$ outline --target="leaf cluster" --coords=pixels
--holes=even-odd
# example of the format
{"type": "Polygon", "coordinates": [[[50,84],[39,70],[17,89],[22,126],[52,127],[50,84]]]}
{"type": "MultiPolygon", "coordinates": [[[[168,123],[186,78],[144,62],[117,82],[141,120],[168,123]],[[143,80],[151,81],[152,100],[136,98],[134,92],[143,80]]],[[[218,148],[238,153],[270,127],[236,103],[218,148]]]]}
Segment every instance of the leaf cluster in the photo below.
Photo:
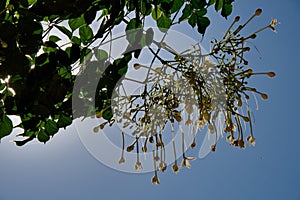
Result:
{"type": "MultiPolygon", "coordinates": [[[[161,30],[166,30],[186,20],[193,27],[197,26],[199,33],[203,35],[210,22],[209,18],[205,16],[209,6],[215,6],[216,11],[221,10],[221,15],[226,18],[231,12],[233,0],[191,0],[187,1],[179,0],[112,0],[108,1],[98,0],[4,0],[0,2],[0,77],[1,81],[0,88],[0,139],[10,134],[14,128],[19,127],[25,130],[20,136],[24,136],[24,140],[16,141],[16,145],[23,145],[36,138],[41,142],[45,143],[58,132],[59,128],[64,128],[71,124],[73,119],[80,116],[88,116],[104,108],[108,105],[114,86],[122,75],[127,72],[127,64],[134,57],[139,57],[139,50],[131,50],[121,58],[109,63],[108,53],[103,50],[93,51],[90,47],[96,40],[105,38],[116,27],[122,23],[126,23],[126,30],[142,28],[146,17],[152,17],[161,30]],[[83,62],[87,56],[96,56],[99,61],[109,66],[101,78],[97,87],[96,97],[92,97],[88,90],[83,88],[73,91],[75,77],[73,67],[83,62]],[[83,110],[72,111],[72,98],[75,94],[86,106],[83,110]],[[20,116],[21,123],[14,127],[8,115],[20,116]],[[91,98],[96,104],[96,109],[92,110],[87,102],[91,98]],[[101,22],[96,31],[91,30],[92,24],[96,21],[101,22]],[[59,30],[63,36],[53,35],[51,30],[59,30]],[[69,39],[67,45],[60,45],[64,37],[69,39]],[[74,33],[78,31],[79,36],[74,33]]],[[[141,47],[148,45],[152,42],[147,40],[145,34],[140,34],[140,40],[136,40],[137,35],[127,35],[128,42],[133,36],[141,47]]],[[[106,119],[111,118],[111,110],[107,109],[104,115],[106,119]]],[[[100,72],[101,68],[95,66],[95,72],[100,72]]],[[[82,72],[80,76],[85,77],[86,73],[82,72]]],[[[128,45],[129,51],[132,46],[128,45]]]]}

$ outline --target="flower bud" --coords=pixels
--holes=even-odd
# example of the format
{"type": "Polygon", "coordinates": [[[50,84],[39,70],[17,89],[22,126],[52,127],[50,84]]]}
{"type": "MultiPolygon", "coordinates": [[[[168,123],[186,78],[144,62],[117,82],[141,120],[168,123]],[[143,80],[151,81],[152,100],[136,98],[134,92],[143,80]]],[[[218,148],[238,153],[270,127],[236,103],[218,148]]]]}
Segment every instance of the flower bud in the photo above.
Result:
{"type": "Polygon", "coordinates": [[[236,16],[234,20],[234,22],[238,22],[240,20],[240,16],[236,16]]]}
{"type": "Polygon", "coordinates": [[[268,76],[270,77],[274,77],[276,74],[273,72],[268,72],[268,76]]]}
{"type": "Polygon", "coordinates": [[[244,116],[243,119],[245,122],[249,122],[250,120],[248,117],[244,116]]]}
{"type": "Polygon", "coordinates": [[[262,8],[261,10],[260,8],[255,11],[255,16],[259,16],[262,12],[262,8]]]}
{"type": "Polygon", "coordinates": [[[261,94],[262,99],[264,99],[264,100],[268,99],[268,95],[263,93],[264,94],[261,94]]]}
{"type": "Polygon", "coordinates": [[[194,140],[193,143],[191,143],[190,147],[193,148],[195,148],[196,144],[194,140]]]}
{"type": "Polygon", "coordinates": [[[127,152],[130,152],[134,150],[134,145],[131,145],[127,147],[127,152]]]}
{"type": "Polygon", "coordinates": [[[216,151],[216,145],[215,144],[211,146],[211,151],[214,152],[216,151]]]}

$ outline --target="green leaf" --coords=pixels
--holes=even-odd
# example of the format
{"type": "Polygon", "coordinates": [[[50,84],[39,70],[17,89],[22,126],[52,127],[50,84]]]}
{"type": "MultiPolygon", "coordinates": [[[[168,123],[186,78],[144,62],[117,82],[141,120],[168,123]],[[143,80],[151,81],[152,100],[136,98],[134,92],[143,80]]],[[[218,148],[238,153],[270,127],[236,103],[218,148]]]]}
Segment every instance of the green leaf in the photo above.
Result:
{"type": "Polygon", "coordinates": [[[223,0],[216,0],[215,9],[217,11],[219,11],[223,6],[223,0]]]}
{"type": "Polygon", "coordinates": [[[72,36],[71,41],[76,44],[79,45],[81,44],[81,42],[80,38],[76,37],[77,36],[72,36]]]}
{"type": "Polygon", "coordinates": [[[1,83],[0,86],[0,91],[2,91],[6,86],[6,84],[5,83],[1,83]]]}
{"type": "Polygon", "coordinates": [[[69,51],[69,55],[71,63],[73,63],[77,61],[80,57],[80,46],[77,44],[72,44],[72,45],[69,49],[69,46],[66,50],[67,54],[69,51]]]}
{"type": "Polygon", "coordinates": [[[216,0],[209,0],[208,5],[210,6],[216,3],[216,0]]]}
{"type": "Polygon", "coordinates": [[[98,60],[106,60],[108,57],[108,53],[105,51],[101,49],[98,49],[98,51],[96,57],[98,60]]]}
{"type": "Polygon", "coordinates": [[[60,41],[61,39],[58,37],[54,35],[52,35],[49,37],[49,41],[56,42],[60,41]]]}
{"type": "Polygon", "coordinates": [[[125,75],[128,69],[128,66],[126,66],[122,67],[122,68],[118,70],[118,74],[122,76],[125,75]]]}
{"type": "Polygon", "coordinates": [[[42,54],[37,57],[36,57],[35,61],[35,65],[40,66],[41,66],[49,62],[48,55],[48,53],[44,53],[42,54]]]}
{"type": "Polygon", "coordinates": [[[31,5],[35,3],[36,3],[37,0],[28,0],[28,4],[31,5]]]}
{"type": "Polygon", "coordinates": [[[100,7],[94,6],[92,8],[88,10],[84,13],[83,18],[86,24],[90,24],[95,20],[97,12],[99,8],[100,7]]]}
{"type": "Polygon", "coordinates": [[[40,142],[46,143],[50,138],[50,136],[44,131],[46,130],[40,130],[38,133],[37,137],[40,142]]]}
{"type": "Polygon", "coordinates": [[[93,36],[93,32],[92,30],[89,26],[85,25],[86,26],[82,26],[79,28],[79,32],[80,38],[81,40],[84,45],[88,44],[92,39],[94,35],[93,36]]]}
{"type": "Polygon", "coordinates": [[[12,131],[13,129],[13,125],[11,120],[9,120],[11,119],[6,116],[8,115],[3,114],[2,118],[0,120],[0,141],[1,139],[2,138],[9,135],[12,131]]]}
{"type": "Polygon", "coordinates": [[[82,49],[80,59],[80,63],[82,63],[86,61],[90,61],[90,58],[91,60],[93,53],[92,55],[92,50],[88,48],[87,49],[86,47],[82,49]]]}
{"type": "Polygon", "coordinates": [[[57,126],[56,122],[52,121],[53,120],[49,120],[47,121],[46,122],[45,126],[45,130],[48,134],[49,135],[53,135],[58,132],[59,128],[57,126]]]}
{"type": "Polygon", "coordinates": [[[160,30],[160,31],[165,32],[170,28],[172,22],[171,19],[163,14],[159,19],[158,17],[157,24],[157,25],[160,30]]]}
{"type": "Polygon", "coordinates": [[[141,28],[142,26],[141,22],[139,21],[141,20],[136,20],[136,18],[134,18],[130,20],[126,27],[126,31],[134,29],[141,28]]]}
{"type": "Polygon", "coordinates": [[[71,39],[72,37],[72,32],[65,27],[64,26],[54,25],[54,26],[67,36],[67,37],[71,39]]]}
{"type": "Polygon", "coordinates": [[[153,9],[152,12],[152,18],[155,20],[157,20],[163,13],[158,7],[157,9],[153,9]]]}
{"type": "Polygon", "coordinates": [[[227,15],[228,17],[232,12],[232,5],[230,4],[224,4],[223,9],[222,7],[221,15],[227,19],[227,15]]]}
{"type": "Polygon", "coordinates": [[[199,18],[200,17],[201,17],[207,14],[207,10],[208,9],[204,8],[202,9],[201,9],[195,12],[199,18]]]}
{"type": "Polygon", "coordinates": [[[190,4],[186,4],[186,5],[182,12],[182,15],[179,19],[180,22],[187,19],[191,14],[192,13],[192,9],[190,4]]]}
{"type": "Polygon", "coordinates": [[[196,26],[197,19],[197,15],[194,13],[189,17],[188,22],[193,28],[196,26]]]}
{"type": "Polygon", "coordinates": [[[113,114],[111,108],[110,108],[106,110],[105,110],[102,115],[102,117],[106,120],[110,120],[113,116],[113,114]]]}
{"type": "Polygon", "coordinates": [[[183,5],[185,1],[183,0],[174,0],[173,3],[172,7],[171,8],[171,13],[177,12],[183,5]]]}
{"type": "Polygon", "coordinates": [[[61,115],[60,116],[58,121],[57,124],[59,127],[64,127],[64,128],[71,124],[72,122],[72,118],[63,114],[61,115]]]}
{"type": "Polygon", "coordinates": [[[200,34],[204,34],[206,29],[209,25],[210,24],[210,20],[206,17],[198,17],[197,20],[198,31],[200,34]]]}
{"type": "Polygon", "coordinates": [[[85,20],[83,16],[73,19],[68,20],[68,23],[70,27],[72,30],[73,31],[82,26],[85,24],[85,20]]]}
{"type": "Polygon", "coordinates": [[[207,3],[206,2],[205,0],[191,0],[192,7],[195,9],[201,9],[205,7],[207,3]]]}
{"type": "Polygon", "coordinates": [[[152,8],[151,4],[147,2],[143,1],[141,1],[141,13],[145,16],[147,16],[151,14],[152,8]]]}

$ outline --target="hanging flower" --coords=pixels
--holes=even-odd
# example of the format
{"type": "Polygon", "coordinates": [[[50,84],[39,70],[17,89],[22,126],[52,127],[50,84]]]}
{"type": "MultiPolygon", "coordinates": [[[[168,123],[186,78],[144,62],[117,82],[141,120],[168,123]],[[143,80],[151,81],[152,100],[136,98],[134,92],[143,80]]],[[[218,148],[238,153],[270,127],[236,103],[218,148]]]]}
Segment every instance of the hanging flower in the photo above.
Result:
{"type": "Polygon", "coordinates": [[[122,156],[119,161],[119,164],[125,163],[125,158],[122,156]]]}
{"type": "Polygon", "coordinates": [[[160,182],[156,173],[155,174],[152,179],[152,183],[155,184],[159,185],[160,183],[160,182]]]}
{"type": "Polygon", "coordinates": [[[255,146],[255,138],[251,135],[247,137],[247,141],[251,144],[249,145],[255,146]]]}
{"type": "Polygon", "coordinates": [[[177,164],[177,163],[176,161],[172,167],[173,172],[177,174],[179,173],[179,168],[177,164]]]}
{"type": "Polygon", "coordinates": [[[138,171],[142,170],[142,166],[141,162],[137,161],[135,165],[136,172],[137,171],[138,171]]]}
{"type": "Polygon", "coordinates": [[[272,31],[276,32],[275,26],[279,24],[278,23],[277,19],[273,19],[270,24],[269,26],[272,30],[272,31]]]}
{"type": "Polygon", "coordinates": [[[159,164],[158,169],[159,171],[164,172],[167,168],[167,164],[163,161],[162,160],[159,164]]]}
{"type": "Polygon", "coordinates": [[[185,167],[184,166],[188,168],[192,167],[191,166],[189,161],[195,160],[197,158],[191,157],[185,157],[184,155],[181,165],[181,167],[185,167]]]}

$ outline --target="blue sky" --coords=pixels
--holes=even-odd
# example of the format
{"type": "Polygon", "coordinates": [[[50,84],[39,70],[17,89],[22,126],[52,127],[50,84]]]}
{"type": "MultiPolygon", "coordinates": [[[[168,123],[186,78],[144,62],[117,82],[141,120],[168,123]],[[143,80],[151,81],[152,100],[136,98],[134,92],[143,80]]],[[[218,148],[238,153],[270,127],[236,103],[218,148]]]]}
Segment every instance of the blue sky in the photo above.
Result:
{"type": "MultiPolygon", "coordinates": [[[[269,99],[265,101],[259,100],[259,110],[254,112],[255,116],[254,130],[257,141],[256,146],[243,149],[233,148],[226,143],[224,139],[219,142],[217,152],[209,154],[206,158],[193,161],[191,169],[182,169],[178,175],[174,174],[170,168],[163,174],[159,175],[161,186],[151,184],[152,174],[129,174],[115,171],[105,166],[91,156],[81,143],[74,125],[59,133],[46,145],[33,143],[21,148],[10,142],[11,138],[5,138],[0,145],[0,200],[23,199],[28,200],[47,199],[134,199],[141,198],[145,200],[152,199],[282,199],[300,199],[299,181],[300,173],[299,151],[298,146],[300,139],[298,124],[299,120],[299,108],[298,104],[300,68],[298,62],[298,50],[300,30],[299,22],[300,18],[300,2],[296,0],[281,1],[277,0],[252,0],[247,2],[237,0],[234,4],[234,11],[228,21],[211,12],[212,19],[203,42],[207,47],[210,38],[220,36],[236,15],[240,15],[245,21],[257,8],[263,8],[263,14],[248,26],[248,30],[255,30],[269,23],[275,17],[281,23],[277,28],[278,34],[268,30],[258,35],[254,42],[262,55],[261,60],[255,51],[251,51],[248,57],[256,71],[275,71],[277,75],[273,80],[266,77],[256,78],[252,85],[269,94],[269,99]]],[[[198,37],[195,31],[178,26],[176,29],[194,37],[198,37]]]]}

